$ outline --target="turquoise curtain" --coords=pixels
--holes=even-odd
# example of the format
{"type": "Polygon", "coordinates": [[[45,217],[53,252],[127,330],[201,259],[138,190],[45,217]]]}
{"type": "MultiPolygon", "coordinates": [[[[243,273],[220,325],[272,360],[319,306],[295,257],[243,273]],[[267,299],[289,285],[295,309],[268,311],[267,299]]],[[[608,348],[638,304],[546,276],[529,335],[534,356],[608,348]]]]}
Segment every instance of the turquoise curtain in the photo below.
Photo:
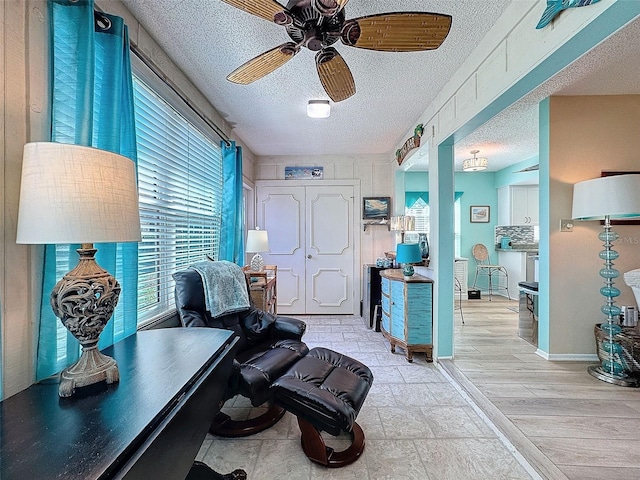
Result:
{"type": "Polygon", "coordinates": [[[234,141],[226,142],[222,140],[221,144],[223,161],[223,194],[219,260],[225,260],[233,262],[241,266],[244,264],[244,222],[243,195],[242,168],[242,147],[236,145],[234,141]]]}
{"type": "MultiPolygon", "coordinates": [[[[413,207],[416,202],[421,199],[428,205],[429,203],[429,192],[424,192],[407,191],[405,194],[405,205],[407,209],[413,207]]],[[[458,200],[464,193],[456,191],[454,195],[454,202],[458,200]]]]}
{"type": "MultiPolygon", "coordinates": [[[[48,4],[50,13],[50,47],[52,129],[51,141],[90,146],[118,153],[137,162],[132,80],[127,27],[122,18],[94,11],[94,0],[50,0],[48,4]]],[[[58,280],[60,270],[69,271],[78,263],[77,244],[67,249],[48,244],[45,251],[42,298],[40,312],[36,378],[41,379],[59,371],[79,358],[79,343],[69,334],[61,335],[60,325],[49,304],[49,295],[58,280]]],[[[119,280],[122,289],[116,311],[101,336],[99,347],[104,348],[136,332],[137,326],[137,305],[138,243],[98,244],[97,262],[119,280]]]]}

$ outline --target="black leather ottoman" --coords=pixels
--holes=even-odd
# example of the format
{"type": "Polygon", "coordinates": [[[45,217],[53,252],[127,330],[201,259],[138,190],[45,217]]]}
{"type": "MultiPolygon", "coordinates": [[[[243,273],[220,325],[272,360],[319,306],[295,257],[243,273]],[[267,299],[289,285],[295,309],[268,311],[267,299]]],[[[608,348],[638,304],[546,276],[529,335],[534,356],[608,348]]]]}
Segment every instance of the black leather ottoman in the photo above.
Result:
{"type": "Polygon", "coordinates": [[[358,459],[364,449],[364,434],[361,428],[356,422],[356,418],[373,382],[373,375],[367,366],[354,359],[325,348],[314,348],[272,384],[275,402],[296,416],[302,433],[301,441],[303,450],[310,460],[329,467],[340,467],[351,463],[358,459]],[[325,431],[335,436],[344,431],[352,434],[352,443],[348,448],[338,453],[326,446],[320,432],[325,431]]]}

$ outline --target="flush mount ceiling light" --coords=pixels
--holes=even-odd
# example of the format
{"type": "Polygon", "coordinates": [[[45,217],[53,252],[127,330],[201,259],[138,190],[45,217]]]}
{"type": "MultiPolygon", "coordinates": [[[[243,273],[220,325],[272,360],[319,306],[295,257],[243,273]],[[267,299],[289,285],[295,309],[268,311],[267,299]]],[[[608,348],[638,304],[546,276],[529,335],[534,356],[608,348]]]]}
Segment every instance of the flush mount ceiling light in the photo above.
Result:
{"type": "Polygon", "coordinates": [[[330,115],[330,104],[329,100],[309,100],[307,107],[307,116],[311,118],[328,118],[330,115]]]}
{"type": "Polygon", "coordinates": [[[476,155],[480,150],[473,150],[470,152],[473,156],[473,158],[467,159],[463,161],[463,166],[462,168],[464,172],[487,170],[488,162],[487,158],[477,158],[476,155]]]}

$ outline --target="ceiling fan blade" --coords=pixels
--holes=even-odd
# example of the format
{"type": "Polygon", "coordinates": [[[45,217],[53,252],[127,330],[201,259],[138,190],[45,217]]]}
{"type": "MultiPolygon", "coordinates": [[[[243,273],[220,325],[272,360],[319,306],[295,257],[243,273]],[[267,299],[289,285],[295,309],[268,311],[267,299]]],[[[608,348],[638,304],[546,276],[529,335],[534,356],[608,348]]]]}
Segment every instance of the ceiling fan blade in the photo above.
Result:
{"type": "Polygon", "coordinates": [[[242,65],[227,76],[227,80],[238,84],[247,85],[267,75],[282,66],[297,54],[301,48],[291,41],[281,45],[261,54],[242,65]]]}
{"type": "Polygon", "coordinates": [[[283,24],[291,23],[284,18],[286,17],[290,20],[291,18],[288,10],[275,0],[221,0],[224,2],[239,9],[274,23],[283,24]]]}
{"type": "Polygon", "coordinates": [[[452,19],[450,15],[414,12],[394,12],[357,18],[348,20],[343,27],[341,33],[342,42],[347,45],[370,50],[397,52],[407,52],[437,49],[443,42],[449,33],[452,19]]]}
{"type": "Polygon", "coordinates": [[[340,102],[354,95],[356,91],[353,77],[349,68],[344,60],[338,52],[334,48],[330,47],[316,53],[316,66],[320,80],[328,96],[335,102],[340,102]]]}

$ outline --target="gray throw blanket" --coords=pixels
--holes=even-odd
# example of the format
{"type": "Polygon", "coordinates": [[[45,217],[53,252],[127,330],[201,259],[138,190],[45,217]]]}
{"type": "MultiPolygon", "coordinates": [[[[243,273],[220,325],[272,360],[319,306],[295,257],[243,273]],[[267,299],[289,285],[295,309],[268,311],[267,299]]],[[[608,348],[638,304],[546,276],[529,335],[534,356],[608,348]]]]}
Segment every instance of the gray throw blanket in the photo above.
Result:
{"type": "Polygon", "coordinates": [[[214,318],[227,314],[244,310],[250,307],[250,303],[244,273],[238,265],[228,261],[202,261],[188,267],[195,270],[200,274],[203,283],[206,308],[214,318]]]}

